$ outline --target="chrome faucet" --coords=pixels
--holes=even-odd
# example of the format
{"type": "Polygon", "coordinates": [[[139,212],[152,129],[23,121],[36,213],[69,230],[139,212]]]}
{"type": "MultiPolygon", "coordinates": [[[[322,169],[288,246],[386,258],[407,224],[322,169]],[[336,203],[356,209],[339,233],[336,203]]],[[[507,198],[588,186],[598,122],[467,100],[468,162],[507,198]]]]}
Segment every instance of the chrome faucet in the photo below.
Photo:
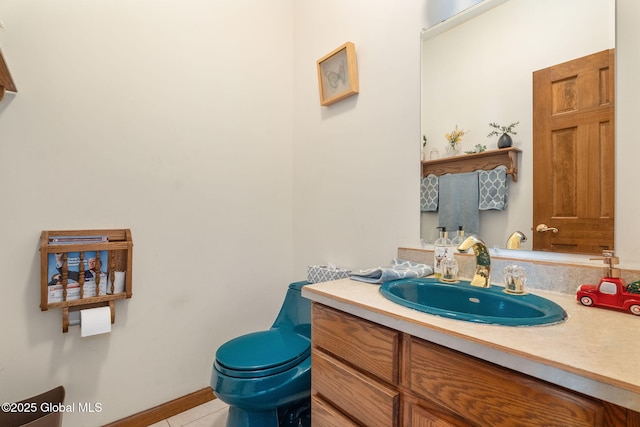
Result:
{"type": "Polygon", "coordinates": [[[461,252],[464,252],[473,247],[473,249],[476,260],[475,272],[470,285],[486,288],[490,288],[490,275],[491,265],[489,251],[485,243],[480,239],[472,235],[467,238],[457,249],[461,252]]]}
{"type": "Polygon", "coordinates": [[[520,249],[521,244],[522,242],[526,242],[527,238],[521,231],[516,231],[511,234],[507,240],[506,245],[506,249],[520,249]]]}

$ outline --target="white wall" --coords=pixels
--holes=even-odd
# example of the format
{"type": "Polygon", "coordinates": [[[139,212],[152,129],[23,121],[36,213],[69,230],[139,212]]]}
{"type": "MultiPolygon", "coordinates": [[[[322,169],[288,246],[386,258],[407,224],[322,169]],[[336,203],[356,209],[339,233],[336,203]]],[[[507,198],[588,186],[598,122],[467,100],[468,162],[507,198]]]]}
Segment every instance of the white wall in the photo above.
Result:
{"type": "Polygon", "coordinates": [[[640,268],[640,229],[639,225],[640,199],[638,195],[638,164],[640,157],[640,144],[638,144],[638,113],[640,109],[640,81],[637,77],[640,72],[640,31],[637,26],[640,21],[640,2],[633,0],[617,0],[616,23],[616,185],[616,238],[615,243],[617,255],[621,256],[621,264],[640,268]]]}
{"type": "Polygon", "coordinates": [[[387,1],[349,0],[320,1],[295,2],[294,131],[294,271],[302,276],[306,265],[331,262],[351,268],[373,267],[388,264],[395,255],[398,244],[419,241],[419,117],[420,105],[419,88],[420,30],[425,24],[425,4],[411,0],[387,1]],[[360,88],[360,93],[328,107],[320,107],[315,61],[347,41],[352,41],[356,46],[360,88]]]}
{"type": "Polygon", "coordinates": [[[483,2],[484,0],[426,0],[427,5],[426,16],[427,19],[425,27],[428,28],[440,23],[459,13],[464,10],[483,2]]]}
{"type": "MultiPolygon", "coordinates": [[[[198,2],[194,0],[84,1],[6,0],[0,3],[0,43],[20,92],[12,101],[0,104],[0,194],[5,213],[0,228],[0,269],[6,276],[0,307],[3,344],[0,348],[0,401],[15,400],[63,383],[67,388],[69,402],[103,402],[103,414],[65,414],[65,427],[101,425],[207,386],[214,349],[226,339],[267,325],[274,317],[287,282],[305,277],[307,264],[333,261],[354,268],[389,263],[399,244],[418,241],[419,223],[420,29],[426,25],[423,2],[374,0],[198,2]],[[39,312],[38,236],[42,229],[131,227],[134,239],[134,299],[118,303],[113,334],[80,340],[77,327],[62,335],[59,310],[39,312]],[[327,108],[319,105],[315,61],[349,39],[356,44],[361,93],[327,108]]],[[[619,0],[619,66],[629,66],[618,75],[632,88],[619,109],[618,141],[635,141],[634,116],[637,110],[638,33],[635,26],[640,14],[634,0],[619,0]]],[[[619,174],[631,189],[638,149],[636,143],[619,174]]],[[[638,200],[629,200],[628,210],[616,214],[629,220],[638,210],[638,200]]]]}
{"type": "Polygon", "coordinates": [[[208,386],[215,348],[231,337],[271,325],[292,276],[292,8],[290,0],[205,2],[192,0],[84,0],[7,0],[0,3],[0,19],[6,29],[0,33],[0,44],[19,91],[11,101],[0,104],[0,199],[3,207],[0,225],[0,269],[5,277],[0,306],[2,341],[0,348],[0,402],[26,397],[62,383],[67,388],[67,402],[101,402],[102,414],[65,414],[65,426],[98,426],[208,386]],[[39,311],[39,241],[40,230],[99,228],[131,228],[134,240],[133,299],[116,303],[116,322],[110,335],[81,339],[77,326],[61,334],[61,310],[39,311]]]}

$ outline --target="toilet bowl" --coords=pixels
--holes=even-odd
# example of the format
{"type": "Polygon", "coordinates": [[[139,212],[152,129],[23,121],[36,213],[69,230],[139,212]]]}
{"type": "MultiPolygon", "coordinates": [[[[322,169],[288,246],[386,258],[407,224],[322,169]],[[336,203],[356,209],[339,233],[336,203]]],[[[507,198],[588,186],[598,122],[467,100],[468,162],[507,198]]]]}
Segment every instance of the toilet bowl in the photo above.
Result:
{"type": "Polygon", "coordinates": [[[311,302],[301,296],[301,288],[309,282],[297,282],[289,285],[284,302],[270,330],[251,333],[232,339],[218,348],[213,366],[211,378],[211,387],[218,398],[229,405],[227,427],[273,427],[293,425],[307,426],[309,417],[307,409],[311,385],[311,302]],[[294,423],[292,412],[299,418],[294,423]]]}

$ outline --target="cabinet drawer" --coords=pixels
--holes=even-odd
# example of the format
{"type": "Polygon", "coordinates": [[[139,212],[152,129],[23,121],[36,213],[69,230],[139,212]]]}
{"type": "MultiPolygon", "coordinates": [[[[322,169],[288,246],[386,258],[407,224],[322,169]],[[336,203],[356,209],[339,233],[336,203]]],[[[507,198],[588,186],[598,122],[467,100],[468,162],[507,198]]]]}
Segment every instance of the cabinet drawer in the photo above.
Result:
{"type": "Polygon", "coordinates": [[[315,348],[312,353],[312,395],[319,397],[328,402],[363,425],[372,426],[388,427],[397,425],[399,396],[398,392],[344,364],[315,348]]]}
{"type": "Polygon", "coordinates": [[[338,426],[343,427],[358,427],[358,425],[343,415],[329,404],[316,396],[312,397],[311,405],[312,423],[313,427],[334,427],[338,426]]]}
{"type": "Polygon", "coordinates": [[[399,333],[376,324],[336,310],[314,303],[312,310],[312,340],[314,347],[319,347],[335,355],[389,383],[397,384],[398,378],[398,352],[399,333]]]}
{"type": "Polygon", "coordinates": [[[603,409],[601,403],[541,381],[418,339],[413,338],[408,340],[409,380],[411,390],[427,399],[453,411],[467,420],[479,425],[496,427],[517,425],[526,426],[591,426],[602,425],[603,409]]]}

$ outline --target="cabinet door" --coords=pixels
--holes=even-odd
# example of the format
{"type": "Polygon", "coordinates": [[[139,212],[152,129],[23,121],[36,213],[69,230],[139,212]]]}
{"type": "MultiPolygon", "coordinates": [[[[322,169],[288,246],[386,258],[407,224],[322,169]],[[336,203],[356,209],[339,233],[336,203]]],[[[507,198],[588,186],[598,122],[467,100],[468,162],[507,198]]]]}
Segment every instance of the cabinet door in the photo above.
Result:
{"type": "Polygon", "coordinates": [[[399,336],[398,332],[342,312],[314,303],[312,311],[312,339],[314,347],[319,347],[389,383],[397,384],[398,378],[399,336]]]}
{"type": "Polygon", "coordinates": [[[318,350],[314,349],[312,353],[312,395],[323,399],[361,424],[374,427],[390,427],[397,426],[399,397],[399,393],[372,378],[318,350]]]}
{"type": "Polygon", "coordinates": [[[358,427],[358,425],[342,414],[332,406],[325,402],[317,396],[313,396],[311,409],[312,411],[312,419],[313,427],[334,427],[338,426],[343,427],[358,427]]]}
{"type": "Polygon", "coordinates": [[[406,403],[405,412],[405,425],[408,427],[469,427],[471,424],[468,424],[434,410],[428,410],[415,404],[410,403],[406,403]]]}
{"type": "Polygon", "coordinates": [[[411,390],[422,397],[452,411],[458,415],[474,424],[494,427],[505,426],[554,426],[563,427],[603,425],[603,408],[601,403],[569,391],[527,376],[424,341],[411,338],[409,342],[410,349],[409,378],[411,390]]]}

